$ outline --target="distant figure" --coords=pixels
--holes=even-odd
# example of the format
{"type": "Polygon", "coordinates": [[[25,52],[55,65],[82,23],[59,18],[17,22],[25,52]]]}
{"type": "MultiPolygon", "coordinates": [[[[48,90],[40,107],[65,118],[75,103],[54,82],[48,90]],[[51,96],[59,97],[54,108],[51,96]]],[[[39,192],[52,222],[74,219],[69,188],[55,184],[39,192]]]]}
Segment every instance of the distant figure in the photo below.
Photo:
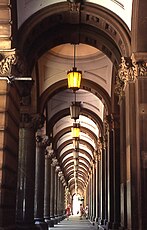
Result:
{"type": "Polygon", "coordinates": [[[86,205],[85,210],[85,216],[87,220],[88,218],[88,205],[86,205]]]}
{"type": "Polygon", "coordinates": [[[84,215],[84,209],[82,204],[80,204],[80,219],[82,219],[84,215]]]}
{"type": "Polygon", "coordinates": [[[70,212],[70,205],[69,203],[66,209],[66,214],[67,220],[69,220],[70,212]]]}

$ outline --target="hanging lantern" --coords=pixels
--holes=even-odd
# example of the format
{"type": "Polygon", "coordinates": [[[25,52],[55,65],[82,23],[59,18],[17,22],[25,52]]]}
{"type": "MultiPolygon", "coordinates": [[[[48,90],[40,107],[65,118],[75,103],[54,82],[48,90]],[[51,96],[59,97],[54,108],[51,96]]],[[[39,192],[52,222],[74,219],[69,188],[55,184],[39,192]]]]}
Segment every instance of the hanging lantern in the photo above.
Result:
{"type": "Polygon", "coordinates": [[[80,124],[78,123],[73,123],[73,127],[71,129],[72,138],[79,138],[80,134],[80,124]]]}
{"type": "Polygon", "coordinates": [[[78,158],[79,154],[77,151],[73,151],[73,158],[76,159],[78,158]]]}
{"type": "Polygon", "coordinates": [[[74,165],[77,166],[79,164],[79,160],[80,159],[76,158],[74,160],[74,165]]]}
{"type": "Polygon", "coordinates": [[[75,66],[75,55],[76,57],[75,53],[76,49],[76,45],[74,43],[74,65],[73,69],[67,72],[68,84],[68,88],[73,89],[71,90],[75,91],[79,89],[81,84],[82,72],[77,70],[77,68],[75,66]]]}
{"type": "Polygon", "coordinates": [[[77,138],[75,139],[73,139],[73,147],[77,152],[79,149],[79,139],[77,138]]]}
{"type": "Polygon", "coordinates": [[[81,84],[82,72],[77,70],[76,66],[75,68],[74,66],[73,69],[67,72],[68,84],[68,88],[73,89],[71,90],[75,91],[79,89],[81,84]]]}
{"type": "Polygon", "coordinates": [[[80,112],[81,108],[80,106],[81,102],[77,102],[76,101],[72,102],[72,105],[70,107],[70,113],[71,119],[75,119],[73,120],[79,119],[80,112]]]}

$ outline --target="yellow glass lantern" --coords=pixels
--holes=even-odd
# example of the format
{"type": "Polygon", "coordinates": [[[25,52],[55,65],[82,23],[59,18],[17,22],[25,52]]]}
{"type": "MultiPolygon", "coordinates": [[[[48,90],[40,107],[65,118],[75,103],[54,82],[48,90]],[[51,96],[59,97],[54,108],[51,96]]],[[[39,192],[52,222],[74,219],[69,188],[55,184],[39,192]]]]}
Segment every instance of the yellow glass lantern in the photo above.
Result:
{"type": "Polygon", "coordinates": [[[71,132],[72,138],[79,138],[80,134],[80,124],[78,123],[74,123],[72,129],[71,127],[71,132]]]}
{"type": "Polygon", "coordinates": [[[82,72],[77,70],[76,66],[75,68],[74,66],[73,69],[67,72],[68,82],[68,88],[73,89],[71,90],[75,91],[79,89],[81,84],[82,72]]]}

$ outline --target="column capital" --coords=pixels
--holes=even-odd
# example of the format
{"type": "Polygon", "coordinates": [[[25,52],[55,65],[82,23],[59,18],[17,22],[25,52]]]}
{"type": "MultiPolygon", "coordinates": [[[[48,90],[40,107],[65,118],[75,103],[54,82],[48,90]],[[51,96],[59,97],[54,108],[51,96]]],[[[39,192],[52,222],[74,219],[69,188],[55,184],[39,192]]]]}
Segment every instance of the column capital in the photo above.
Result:
{"type": "Polygon", "coordinates": [[[47,144],[46,151],[46,155],[48,158],[52,158],[54,154],[54,150],[52,148],[52,144],[51,142],[48,146],[47,144]]]}
{"type": "Polygon", "coordinates": [[[32,128],[36,131],[41,128],[43,127],[45,119],[44,115],[38,114],[32,114],[26,113],[22,113],[21,116],[21,127],[24,128],[22,127],[27,128],[32,128]]]}
{"type": "Polygon", "coordinates": [[[115,89],[115,93],[119,95],[119,96],[123,96],[124,94],[124,93],[127,83],[135,81],[136,79],[135,69],[132,63],[132,61],[130,57],[121,57],[121,62],[119,66],[118,73],[116,77],[115,89]]]}
{"type": "Polygon", "coordinates": [[[55,167],[58,165],[58,161],[56,157],[52,158],[52,164],[51,165],[55,167]]]}
{"type": "Polygon", "coordinates": [[[14,65],[16,65],[18,58],[16,53],[16,49],[11,49],[7,50],[0,50],[0,75],[3,76],[10,76],[11,74],[13,64],[14,65]]]}
{"type": "Polygon", "coordinates": [[[135,80],[139,77],[143,76],[147,76],[147,54],[141,53],[132,53],[131,57],[123,57],[121,58],[121,62],[119,66],[118,73],[116,77],[115,92],[117,94],[120,96],[123,96],[127,84],[131,82],[135,82],[135,80]]]}

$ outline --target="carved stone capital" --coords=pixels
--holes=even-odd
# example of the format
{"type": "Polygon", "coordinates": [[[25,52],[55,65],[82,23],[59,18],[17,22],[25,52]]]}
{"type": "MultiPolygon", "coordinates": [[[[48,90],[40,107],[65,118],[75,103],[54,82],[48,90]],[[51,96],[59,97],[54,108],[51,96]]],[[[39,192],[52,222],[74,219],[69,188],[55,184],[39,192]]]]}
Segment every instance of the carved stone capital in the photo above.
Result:
{"type": "Polygon", "coordinates": [[[61,171],[61,169],[59,165],[57,165],[55,169],[55,171],[59,174],[61,171]]]}
{"type": "Polygon", "coordinates": [[[46,149],[46,155],[50,158],[52,158],[54,154],[54,150],[52,148],[52,143],[49,143],[51,144],[47,146],[46,149]]]}
{"type": "Polygon", "coordinates": [[[52,158],[52,164],[51,165],[55,167],[58,165],[58,161],[56,157],[54,158],[52,158]]]}
{"type": "Polygon", "coordinates": [[[36,141],[38,144],[39,145],[45,148],[47,147],[45,146],[47,146],[49,141],[48,136],[44,135],[43,136],[37,132],[36,139],[36,141]]]}
{"type": "Polygon", "coordinates": [[[11,74],[13,64],[14,65],[16,65],[18,58],[16,52],[16,50],[14,49],[10,49],[12,50],[0,50],[0,75],[3,76],[10,76],[11,74]]]}
{"type": "Polygon", "coordinates": [[[44,115],[37,114],[33,115],[32,115],[28,113],[21,113],[21,119],[20,117],[21,123],[21,127],[28,128],[33,128],[34,130],[35,131],[36,131],[41,128],[43,127],[45,119],[44,115]]]}
{"type": "Polygon", "coordinates": [[[138,61],[138,59],[134,53],[133,53],[131,57],[132,62],[134,71],[134,74],[136,78],[139,77],[145,76],[146,78],[147,74],[147,58],[146,56],[146,60],[140,59],[138,61]]]}
{"type": "Polygon", "coordinates": [[[136,78],[143,76],[147,76],[147,60],[138,59],[136,54],[133,53],[131,57],[132,58],[126,57],[122,57],[121,60],[121,64],[119,65],[118,74],[116,77],[115,93],[121,96],[123,96],[127,83],[133,82],[137,79],[136,78]]]}
{"type": "Polygon", "coordinates": [[[109,130],[113,130],[114,128],[114,119],[113,114],[110,114],[106,116],[106,119],[109,125],[109,130]]]}
{"type": "Polygon", "coordinates": [[[10,77],[11,82],[15,77],[25,77],[29,75],[28,71],[27,64],[23,57],[18,50],[17,52],[16,49],[11,49],[9,50],[0,50],[0,75],[4,77],[10,77]]]}

